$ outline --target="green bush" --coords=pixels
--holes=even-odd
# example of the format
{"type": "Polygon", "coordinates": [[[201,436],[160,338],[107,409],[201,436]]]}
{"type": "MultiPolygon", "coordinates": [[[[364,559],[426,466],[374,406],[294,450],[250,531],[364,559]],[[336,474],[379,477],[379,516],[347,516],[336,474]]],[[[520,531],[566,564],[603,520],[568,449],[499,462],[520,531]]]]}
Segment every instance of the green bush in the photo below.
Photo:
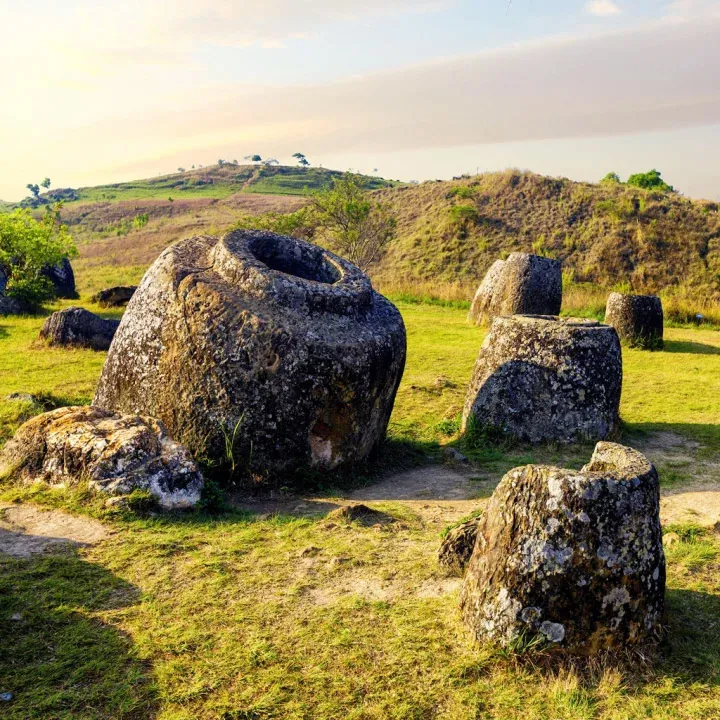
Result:
{"type": "Polygon", "coordinates": [[[48,210],[40,220],[36,220],[28,209],[20,209],[10,213],[0,214],[0,268],[7,277],[6,295],[31,305],[38,305],[54,296],[55,290],[51,282],[42,275],[42,270],[47,267],[57,265],[65,258],[74,256],[78,253],[74,242],[66,227],[60,223],[58,206],[48,210]]]}

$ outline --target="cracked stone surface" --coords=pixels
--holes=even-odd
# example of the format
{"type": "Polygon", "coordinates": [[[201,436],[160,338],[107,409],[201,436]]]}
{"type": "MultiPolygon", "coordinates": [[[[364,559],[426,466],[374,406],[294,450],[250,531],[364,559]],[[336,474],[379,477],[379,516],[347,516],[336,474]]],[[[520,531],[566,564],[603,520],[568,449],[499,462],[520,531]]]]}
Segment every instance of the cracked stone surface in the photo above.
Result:
{"type": "Polygon", "coordinates": [[[463,430],[467,430],[471,422],[498,429],[522,440],[536,442],[552,440],[567,443],[579,440],[601,440],[611,436],[619,423],[619,407],[622,384],[622,360],[620,343],[615,329],[593,321],[541,316],[518,315],[496,318],[479,352],[467,394],[463,416],[463,430]]]}
{"type": "Polygon", "coordinates": [[[373,289],[368,278],[351,263],[310,243],[265,232],[235,230],[221,239],[208,236],[188,238],[165,250],[148,271],[129,304],[105,364],[94,404],[123,412],[148,414],[163,421],[174,438],[186,445],[194,455],[225,463],[230,451],[239,470],[256,481],[270,481],[279,473],[314,468],[334,468],[366,457],[378,448],[383,439],[405,363],[406,341],[403,320],[395,307],[373,289]]]}
{"type": "Polygon", "coordinates": [[[464,621],[478,639],[491,639],[506,645],[522,637],[541,637],[553,647],[584,655],[654,640],[659,636],[664,613],[665,567],[659,512],[659,481],[654,467],[636,450],[612,443],[598,442],[589,464],[579,471],[533,465],[512,469],[500,482],[478,524],[477,539],[459,599],[464,621]]]}
{"type": "Polygon", "coordinates": [[[44,481],[52,485],[70,485],[86,482],[91,488],[113,495],[125,495],[136,489],[148,489],[164,509],[190,508],[199,501],[203,485],[203,478],[194,461],[184,448],[169,437],[162,423],[151,418],[116,414],[93,406],[60,408],[37,416],[24,423],[0,453],[0,477],[13,476],[29,482],[44,481]]]}
{"type": "Polygon", "coordinates": [[[561,263],[556,260],[526,253],[510,253],[506,260],[498,260],[490,267],[476,293],[469,313],[468,320],[478,325],[490,322],[496,316],[519,314],[555,315],[560,313],[562,299],[562,276],[561,263]]]}
{"type": "Polygon", "coordinates": [[[607,299],[605,322],[616,329],[620,338],[626,341],[632,346],[648,348],[661,348],[663,343],[664,321],[662,303],[659,297],[651,295],[635,295],[612,292],[607,299]]]}

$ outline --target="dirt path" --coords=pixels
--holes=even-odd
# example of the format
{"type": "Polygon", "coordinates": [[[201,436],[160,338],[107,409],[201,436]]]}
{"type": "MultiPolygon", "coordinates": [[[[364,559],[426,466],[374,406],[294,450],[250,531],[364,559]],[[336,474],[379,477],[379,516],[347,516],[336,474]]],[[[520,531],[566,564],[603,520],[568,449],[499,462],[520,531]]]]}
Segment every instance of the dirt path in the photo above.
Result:
{"type": "Polygon", "coordinates": [[[95,544],[108,536],[109,532],[103,524],[93,519],[71,515],[55,510],[42,510],[30,505],[15,505],[0,502],[0,552],[15,557],[25,558],[37,554],[57,552],[68,548],[95,544]]]}

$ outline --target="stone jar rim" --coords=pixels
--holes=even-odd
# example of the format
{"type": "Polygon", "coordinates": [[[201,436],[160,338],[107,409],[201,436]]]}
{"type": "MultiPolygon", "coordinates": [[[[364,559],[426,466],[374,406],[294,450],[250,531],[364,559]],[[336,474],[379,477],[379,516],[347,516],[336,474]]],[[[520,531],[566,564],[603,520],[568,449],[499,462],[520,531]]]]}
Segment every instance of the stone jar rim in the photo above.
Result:
{"type": "Polygon", "coordinates": [[[236,230],[225,235],[216,245],[213,251],[213,269],[227,281],[252,297],[274,301],[289,308],[348,315],[366,308],[372,301],[372,288],[369,278],[358,268],[348,261],[320,247],[299,239],[264,231],[236,230]]]}

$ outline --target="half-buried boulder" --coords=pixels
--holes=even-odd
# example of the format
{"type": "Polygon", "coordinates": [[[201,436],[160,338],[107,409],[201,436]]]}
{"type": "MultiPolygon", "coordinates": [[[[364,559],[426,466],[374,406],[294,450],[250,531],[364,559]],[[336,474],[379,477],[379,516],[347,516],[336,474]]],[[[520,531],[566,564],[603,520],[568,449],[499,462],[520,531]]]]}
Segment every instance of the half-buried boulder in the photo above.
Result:
{"type": "Polygon", "coordinates": [[[136,489],[149,490],[163,509],[189,508],[199,501],[203,485],[203,478],[194,461],[183,447],[169,437],[162,423],[147,417],[121,415],[90,406],[61,408],[35,417],[23,424],[0,453],[0,477],[10,476],[30,482],[43,481],[53,485],[70,485],[87,482],[91,488],[114,495],[125,495],[136,489]]]}
{"type": "Polygon", "coordinates": [[[92,296],[91,301],[103,307],[122,307],[126,306],[136,291],[137,286],[115,286],[108,288],[102,289],[92,296]]]}
{"type": "Polygon", "coordinates": [[[659,512],[659,485],[656,470],[638,451],[611,443],[598,443],[590,463],[579,471],[531,465],[509,471],[498,485],[479,524],[477,539],[461,593],[460,605],[465,623],[479,640],[490,639],[505,645],[521,642],[533,642],[535,638],[572,653],[586,655],[650,641],[660,636],[664,612],[665,566],[659,512]]]}
{"type": "Polygon", "coordinates": [[[54,287],[57,298],[70,299],[76,299],[79,297],[76,290],[74,273],[70,262],[68,258],[64,258],[61,262],[56,265],[46,267],[41,270],[41,274],[50,280],[54,287]]]}
{"type": "Polygon", "coordinates": [[[205,236],[186,239],[165,250],[147,272],[126,311],[102,373],[94,402],[99,406],[130,413],[143,412],[159,418],[193,454],[228,464],[257,480],[311,467],[333,468],[365,458],[382,444],[405,362],[406,345],[404,324],[396,307],[372,289],[369,279],[355,266],[320,247],[295,239],[261,231],[234,231],[221,239],[205,236]]]}
{"type": "Polygon", "coordinates": [[[451,573],[460,576],[464,574],[473,552],[475,545],[480,517],[473,517],[451,528],[443,538],[438,553],[438,564],[451,573]]]}
{"type": "Polygon", "coordinates": [[[636,295],[613,292],[609,295],[606,308],[605,322],[616,329],[621,340],[627,341],[630,346],[648,349],[660,349],[663,344],[664,318],[662,304],[659,297],[651,295],[636,295]]]}
{"type": "Polygon", "coordinates": [[[489,269],[474,298],[468,319],[478,325],[489,322],[496,316],[520,314],[556,315],[560,312],[562,300],[562,276],[561,263],[556,260],[526,253],[515,252],[510,254],[505,261],[497,260],[489,269]]]}
{"type": "Polygon", "coordinates": [[[622,362],[620,342],[614,328],[592,321],[521,315],[496,318],[479,352],[467,396],[463,416],[463,430],[473,432],[480,428],[491,428],[524,441],[537,442],[552,440],[566,443],[584,440],[595,441],[609,437],[617,428],[622,381],[622,362]]]}
{"type": "Polygon", "coordinates": [[[108,350],[120,322],[116,320],[106,320],[82,308],[72,307],[54,313],[46,320],[40,332],[40,337],[46,340],[51,345],[89,348],[96,350],[108,350]]]}

